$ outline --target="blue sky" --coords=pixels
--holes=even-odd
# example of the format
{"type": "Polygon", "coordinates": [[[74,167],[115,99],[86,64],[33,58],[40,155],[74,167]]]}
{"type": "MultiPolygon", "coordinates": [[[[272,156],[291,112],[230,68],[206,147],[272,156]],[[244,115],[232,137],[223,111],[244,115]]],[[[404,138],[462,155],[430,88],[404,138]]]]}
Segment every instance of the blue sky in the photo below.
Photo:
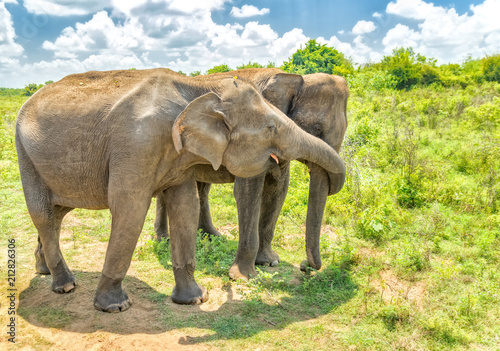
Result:
{"type": "Polygon", "coordinates": [[[500,0],[458,0],[454,2],[417,0],[341,0],[84,0],[0,0],[0,86],[21,87],[30,82],[42,83],[48,80],[57,80],[68,74],[93,70],[164,67],[188,73],[197,70],[204,71],[218,64],[225,63],[232,67],[251,61],[264,64],[271,61],[279,65],[311,38],[336,48],[358,64],[378,61],[397,47],[411,47],[420,54],[437,59],[439,63],[455,62],[459,63],[469,56],[476,58],[500,52],[500,0]]]}

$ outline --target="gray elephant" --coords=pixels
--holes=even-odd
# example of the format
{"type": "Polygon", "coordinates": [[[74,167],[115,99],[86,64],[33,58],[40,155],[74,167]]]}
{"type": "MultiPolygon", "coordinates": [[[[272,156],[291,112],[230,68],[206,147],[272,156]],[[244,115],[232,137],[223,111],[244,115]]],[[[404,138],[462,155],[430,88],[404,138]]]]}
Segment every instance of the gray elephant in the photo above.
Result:
{"type": "Polygon", "coordinates": [[[196,164],[207,164],[216,170],[222,165],[231,173],[239,177],[252,177],[278,167],[277,162],[300,158],[319,164],[333,174],[344,174],[344,166],[336,151],[324,142],[304,132],[275,107],[265,101],[253,84],[242,79],[218,77],[196,80],[165,69],[94,72],[72,75],[41,89],[22,106],[18,116],[16,128],[16,145],[23,188],[28,210],[39,235],[39,243],[35,252],[37,272],[52,274],[52,289],[59,294],[75,289],[75,278],[68,268],[59,246],[59,234],[63,217],[74,208],[109,209],[112,215],[111,232],[101,277],[95,294],[94,305],[100,311],[117,312],[129,309],[130,301],[122,286],[152,198],[162,191],[173,201],[166,203],[171,229],[172,262],[175,280],[172,299],[176,303],[195,304],[207,301],[208,293],[194,280],[196,230],[199,211],[196,182],[196,164]]]}
{"type": "MultiPolygon", "coordinates": [[[[275,168],[266,173],[250,178],[233,177],[223,168],[209,179],[205,170],[197,177],[201,209],[198,228],[211,235],[219,235],[212,223],[209,210],[208,197],[211,183],[235,182],[234,193],[237,201],[239,224],[239,245],[235,260],[228,274],[234,279],[255,276],[255,264],[264,265],[277,265],[280,257],[272,250],[271,245],[277,220],[287,193],[289,181],[289,162],[281,162],[278,173],[275,168]]],[[[345,79],[341,77],[320,73],[302,76],[294,74],[288,74],[276,68],[268,69],[245,69],[215,75],[220,77],[233,76],[243,77],[254,83],[265,98],[284,113],[303,130],[323,140],[339,153],[347,125],[346,109],[349,92],[345,79]]],[[[306,229],[306,245],[307,261],[302,262],[301,269],[306,271],[307,265],[318,270],[321,266],[319,243],[322,220],[327,197],[340,191],[344,183],[345,173],[330,173],[314,162],[306,161],[310,171],[310,183],[306,229]]],[[[157,197],[157,211],[155,225],[155,230],[159,239],[167,236],[167,225],[165,205],[165,194],[157,197]]]]}

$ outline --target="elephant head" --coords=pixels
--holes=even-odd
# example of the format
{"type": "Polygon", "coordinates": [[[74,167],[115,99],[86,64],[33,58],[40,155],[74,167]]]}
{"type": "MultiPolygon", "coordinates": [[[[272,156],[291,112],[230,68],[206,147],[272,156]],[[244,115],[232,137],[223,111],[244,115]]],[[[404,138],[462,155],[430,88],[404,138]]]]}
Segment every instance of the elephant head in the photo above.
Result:
{"type": "Polygon", "coordinates": [[[265,100],[254,85],[244,79],[226,78],[221,81],[219,88],[194,99],[176,119],[172,131],[175,148],[180,153],[183,149],[207,159],[216,170],[222,164],[234,175],[240,177],[253,177],[275,166],[281,160],[303,159],[319,166],[331,174],[345,174],[345,167],[337,152],[323,141],[301,129],[280,110],[265,100]]]}
{"type": "MultiPolygon", "coordinates": [[[[251,77],[267,100],[282,111],[302,129],[308,133],[321,139],[339,153],[347,125],[346,110],[349,93],[346,80],[342,77],[321,73],[317,73],[303,76],[285,73],[278,69],[261,69],[260,71],[250,70],[243,70],[237,71],[239,75],[251,77]]],[[[306,248],[308,260],[301,266],[304,270],[306,264],[316,269],[321,268],[321,260],[319,252],[319,242],[322,219],[327,197],[340,191],[345,181],[345,171],[341,173],[329,171],[316,163],[309,160],[305,162],[310,169],[310,186],[306,227],[306,248]]]]}

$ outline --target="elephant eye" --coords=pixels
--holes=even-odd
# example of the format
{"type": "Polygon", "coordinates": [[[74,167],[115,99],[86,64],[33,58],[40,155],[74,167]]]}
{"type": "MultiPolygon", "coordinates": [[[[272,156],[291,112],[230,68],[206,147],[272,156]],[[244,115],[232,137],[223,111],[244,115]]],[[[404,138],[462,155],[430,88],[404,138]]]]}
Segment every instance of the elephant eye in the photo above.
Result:
{"type": "Polygon", "coordinates": [[[275,125],[269,125],[268,128],[269,131],[273,134],[277,133],[277,129],[275,125]]]}

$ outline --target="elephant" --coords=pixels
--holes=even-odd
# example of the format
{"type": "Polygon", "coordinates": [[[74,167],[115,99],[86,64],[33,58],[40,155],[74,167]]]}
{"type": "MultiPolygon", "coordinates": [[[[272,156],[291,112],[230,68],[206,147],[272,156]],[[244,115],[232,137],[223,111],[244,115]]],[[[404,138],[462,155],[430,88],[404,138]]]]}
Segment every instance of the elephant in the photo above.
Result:
{"type": "MultiPolygon", "coordinates": [[[[289,162],[281,162],[279,172],[273,169],[264,174],[249,178],[233,177],[222,167],[211,180],[206,178],[208,172],[201,172],[197,180],[200,202],[199,229],[210,235],[220,235],[212,223],[209,209],[208,196],[211,183],[227,183],[234,182],[234,193],[237,201],[239,225],[239,242],[236,257],[228,275],[234,279],[247,279],[256,275],[255,264],[276,266],[279,262],[279,255],[272,250],[271,245],[277,220],[286,196],[289,182],[289,162]]],[[[318,73],[306,75],[288,74],[277,68],[258,69],[246,69],[210,75],[224,77],[236,76],[243,77],[254,83],[266,100],[286,114],[293,122],[306,132],[323,140],[339,153],[347,126],[346,110],[349,90],[345,79],[339,76],[318,73]]],[[[306,271],[308,266],[317,269],[321,269],[321,259],[319,251],[319,242],[324,209],[328,195],[334,194],[342,189],[345,179],[345,173],[330,173],[314,162],[305,161],[310,171],[310,183],[307,215],[306,220],[306,249],[307,259],[301,263],[301,270],[306,271]]],[[[165,194],[160,194],[157,198],[157,208],[155,225],[158,241],[168,236],[165,202],[165,194]]],[[[204,75],[198,79],[206,79],[204,75]]]]}
{"type": "Polygon", "coordinates": [[[171,297],[173,302],[180,304],[198,304],[208,300],[208,291],[194,280],[197,219],[199,210],[196,182],[196,165],[209,165],[212,172],[222,166],[237,177],[253,177],[279,167],[278,163],[300,158],[316,163],[333,174],[344,174],[345,167],[337,152],[323,141],[304,132],[278,109],[266,101],[253,83],[237,77],[214,77],[197,80],[163,68],[145,70],[123,70],[74,74],[42,88],[24,103],[17,116],[15,138],[22,184],[28,211],[38,233],[38,243],[35,253],[37,273],[52,275],[51,289],[58,294],[75,290],[76,282],[63,257],[59,244],[59,234],[64,216],[75,208],[109,209],[112,217],[111,231],[102,271],[94,297],[94,306],[98,311],[119,312],[130,308],[131,302],[122,286],[152,198],[161,192],[173,200],[166,203],[170,224],[172,262],[175,284],[171,297]]]}

